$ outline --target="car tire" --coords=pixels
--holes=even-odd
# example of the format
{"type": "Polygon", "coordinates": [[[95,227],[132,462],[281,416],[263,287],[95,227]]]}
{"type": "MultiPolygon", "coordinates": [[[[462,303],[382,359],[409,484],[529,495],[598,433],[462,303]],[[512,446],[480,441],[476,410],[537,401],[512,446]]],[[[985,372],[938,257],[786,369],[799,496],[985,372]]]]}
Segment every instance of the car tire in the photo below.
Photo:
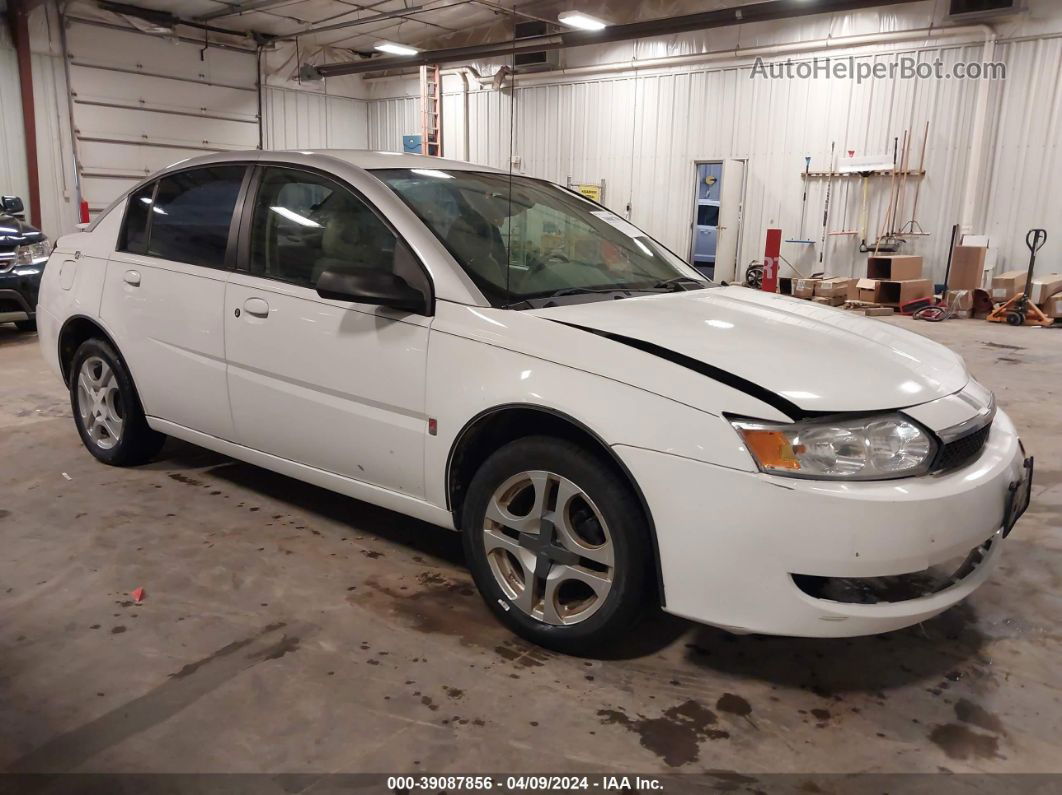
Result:
{"type": "Polygon", "coordinates": [[[75,353],[70,370],[70,399],[75,423],[84,445],[99,460],[112,466],[130,466],[146,463],[158,453],[165,441],[166,436],[153,430],[147,424],[138,394],[123,360],[108,342],[93,338],[82,343],[75,353]]]}
{"type": "Polygon", "coordinates": [[[26,319],[28,320],[15,321],[16,328],[21,332],[35,332],[37,329],[37,323],[35,319],[26,319]]]}
{"type": "Polygon", "coordinates": [[[629,485],[610,463],[569,441],[548,437],[526,437],[501,447],[481,465],[469,485],[461,516],[466,557],[478,589],[494,615],[517,635],[544,647],[573,655],[598,655],[638,624],[651,600],[652,545],[646,516],[629,485]]]}

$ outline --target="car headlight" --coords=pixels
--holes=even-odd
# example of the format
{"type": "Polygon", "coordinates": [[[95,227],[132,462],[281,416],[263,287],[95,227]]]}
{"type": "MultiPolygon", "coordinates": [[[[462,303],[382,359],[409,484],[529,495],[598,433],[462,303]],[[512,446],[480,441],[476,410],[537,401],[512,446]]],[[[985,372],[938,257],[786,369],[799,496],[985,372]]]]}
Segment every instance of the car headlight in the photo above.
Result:
{"type": "Polygon", "coordinates": [[[839,417],[814,419],[788,424],[739,419],[730,420],[745,443],[747,449],[762,471],[783,476],[836,480],[880,480],[924,474],[929,468],[936,454],[937,444],[932,436],[917,424],[897,413],[851,418],[839,417]]]}
{"type": "Polygon", "coordinates": [[[17,247],[15,253],[15,266],[26,266],[35,264],[39,264],[47,260],[51,252],[51,245],[49,239],[45,238],[37,242],[17,247]]]}

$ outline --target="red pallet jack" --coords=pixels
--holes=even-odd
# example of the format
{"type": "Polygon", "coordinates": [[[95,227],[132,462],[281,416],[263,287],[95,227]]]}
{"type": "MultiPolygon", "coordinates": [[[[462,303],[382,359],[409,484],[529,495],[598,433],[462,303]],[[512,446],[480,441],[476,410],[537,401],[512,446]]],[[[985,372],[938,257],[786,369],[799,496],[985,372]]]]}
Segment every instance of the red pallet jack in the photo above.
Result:
{"type": "Polygon", "coordinates": [[[1018,326],[1028,323],[1046,327],[1053,325],[1053,319],[1046,316],[1029,298],[1029,290],[1033,277],[1036,253],[1046,242],[1047,234],[1045,229],[1031,229],[1027,235],[1026,242],[1030,252],[1030,259],[1026,282],[1022,293],[1014,296],[994,309],[986,319],[991,322],[1006,322],[1011,325],[1018,326]]]}

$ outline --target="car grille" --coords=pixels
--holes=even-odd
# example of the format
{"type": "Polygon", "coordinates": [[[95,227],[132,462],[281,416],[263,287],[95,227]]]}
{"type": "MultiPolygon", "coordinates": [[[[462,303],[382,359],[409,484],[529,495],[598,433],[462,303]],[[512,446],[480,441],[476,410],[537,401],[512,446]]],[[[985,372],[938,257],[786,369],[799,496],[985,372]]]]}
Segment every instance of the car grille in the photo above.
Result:
{"type": "Polygon", "coordinates": [[[842,603],[859,604],[898,603],[931,596],[959,583],[975,571],[985,560],[995,540],[995,535],[968,552],[918,572],[875,577],[827,577],[797,574],[790,575],[793,581],[801,591],[813,598],[842,603]]]}
{"type": "Polygon", "coordinates": [[[981,428],[969,434],[944,445],[941,449],[931,470],[937,472],[955,469],[973,461],[981,452],[991,431],[991,422],[981,428]]]}

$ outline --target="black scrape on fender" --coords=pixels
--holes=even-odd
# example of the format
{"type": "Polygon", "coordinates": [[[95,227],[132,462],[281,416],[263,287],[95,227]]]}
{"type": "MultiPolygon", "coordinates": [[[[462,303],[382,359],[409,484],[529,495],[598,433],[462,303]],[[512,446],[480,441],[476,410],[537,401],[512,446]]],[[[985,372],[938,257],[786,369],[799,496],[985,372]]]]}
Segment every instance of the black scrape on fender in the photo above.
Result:
{"type": "Polygon", "coordinates": [[[693,358],[645,341],[609,332],[599,330],[550,318],[554,322],[597,335],[642,351],[666,360],[738,390],[775,408],[785,414],[794,421],[813,416],[817,412],[807,412],[785,398],[751,381],[693,358]]]}

